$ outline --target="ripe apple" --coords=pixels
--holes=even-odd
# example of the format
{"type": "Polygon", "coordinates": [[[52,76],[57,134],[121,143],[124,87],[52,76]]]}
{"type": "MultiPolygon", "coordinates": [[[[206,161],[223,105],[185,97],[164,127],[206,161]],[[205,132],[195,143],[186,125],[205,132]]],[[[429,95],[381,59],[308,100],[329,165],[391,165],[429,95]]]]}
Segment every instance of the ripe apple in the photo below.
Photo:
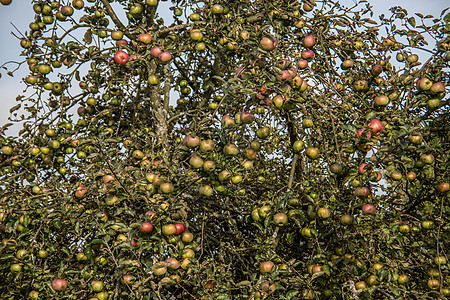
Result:
{"type": "Polygon", "coordinates": [[[152,40],[152,36],[150,34],[144,33],[142,33],[138,35],[138,41],[139,41],[144,44],[150,44],[152,40]]]}
{"type": "Polygon", "coordinates": [[[435,279],[429,279],[427,283],[427,285],[429,288],[434,290],[439,288],[440,284],[439,280],[435,279]]]}
{"type": "Polygon", "coordinates": [[[261,273],[267,273],[271,272],[273,267],[274,267],[274,263],[271,261],[265,261],[260,263],[259,269],[261,273]]]}
{"type": "Polygon", "coordinates": [[[374,105],[377,106],[385,106],[389,104],[390,100],[387,96],[383,95],[379,95],[374,98],[374,105]]]}
{"type": "Polygon", "coordinates": [[[140,232],[145,233],[149,233],[153,231],[153,224],[149,222],[143,222],[138,228],[140,232]]]}
{"type": "Polygon", "coordinates": [[[370,131],[373,136],[377,136],[378,134],[384,130],[384,126],[383,126],[382,122],[377,119],[373,119],[369,122],[368,126],[371,130],[370,131]]]}
{"type": "Polygon", "coordinates": [[[190,135],[186,135],[184,139],[184,143],[190,148],[194,148],[200,145],[201,141],[200,137],[196,136],[194,137],[190,135]]]}
{"type": "Polygon", "coordinates": [[[54,279],[51,284],[52,288],[56,291],[64,291],[67,287],[67,281],[64,279],[54,279]]]}
{"type": "Polygon", "coordinates": [[[264,37],[263,37],[260,42],[260,45],[262,49],[268,51],[272,51],[277,45],[277,41],[276,39],[272,37],[266,37],[268,36],[264,37]]]}
{"type": "Polygon", "coordinates": [[[253,122],[255,120],[255,116],[252,113],[248,112],[242,112],[240,116],[241,121],[245,124],[249,124],[253,122]]]}
{"type": "Polygon", "coordinates": [[[430,91],[433,94],[438,94],[444,92],[445,92],[445,86],[443,82],[436,82],[431,86],[430,91]]]}
{"type": "Polygon", "coordinates": [[[68,5],[65,5],[61,7],[60,11],[63,16],[69,16],[73,15],[74,11],[73,7],[72,7],[68,5]]]}
{"type": "Polygon", "coordinates": [[[308,67],[308,61],[304,59],[300,60],[297,63],[297,67],[300,69],[304,69],[308,67]]]}
{"type": "Polygon", "coordinates": [[[362,129],[358,129],[357,135],[359,139],[360,138],[362,137],[364,132],[366,132],[364,135],[365,137],[366,135],[367,139],[370,139],[371,137],[371,133],[369,130],[367,133],[367,130],[364,128],[360,128],[362,129]]]}
{"type": "Polygon", "coordinates": [[[301,56],[303,60],[310,61],[315,57],[315,54],[313,50],[304,50],[301,52],[301,56]]]}
{"type": "Polygon", "coordinates": [[[341,67],[344,71],[345,70],[352,68],[354,65],[354,64],[353,60],[349,59],[345,60],[341,63],[341,67]]]}
{"type": "Polygon", "coordinates": [[[114,61],[118,64],[124,64],[128,62],[129,58],[128,54],[125,51],[121,50],[117,52],[116,53],[114,56],[114,61]]]}
{"type": "Polygon", "coordinates": [[[167,51],[165,51],[161,52],[158,56],[159,60],[163,63],[166,63],[170,61],[172,57],[171,53],[167,51]]]}
{"type": "Polygon", "coordinates": [[[175,270],[179,268],[181,264],[180,263],[176,258],[170,257],[172,258],[168,258],[166,261],[168,264],[168,268],[172,270],[175,270]]]}
{"type": "Polygon", "coordinates": [[[123,284],[131,285],[134,284],[135,280],[135,277],[133,275],[127,274],[123,276],[121,280],[123,284]]]}
{"type": "Polygon", "coordinates": [[[441,182],[436,185],[436,190],[440,193],[444,193],[449,191],[450,187],[449,183],[445,182],[441,182]]]}
{"type": "Polygon", "coordinates": [[[116,45],[119,46],[123,46],[128,45],[128,41],[127,41],[123,39],[120,39],[116,41],[116,45]]]}
{"type": "Polygon", "coordinates": [[[88,191],[87,187],[83,185],[79,185],[81,186],[78,186],[75,192],[75,197],[79,198],[83,198],[88,191]]]}
{"type": "Polygon", "coordinates": [[[430,90],[433,84],[432,81],[425,77],[420,79],[419,79],[416,84],[419,91],[426,91],[430,90]]]}
{"type": "Polygon", "coordinates": [[[312,48],[315,44],[316,42],[314,36],[310,35],[307,35],[303,40],[303,46],[307,48],[312,48]]]}
{"type": "Polygon", "coordinates": [[[158,58],[160,53],[162,52],[162,49],[160,47],[156,46],[154,47],[152,47],[151,51],[150,49],[150,53],[153,57],[158,58]]]}
{"type": "Polygon", "coordinates": [[[111,181],[114,181],[115,179],[116,178],[112,175],[108,174],[106,176],[105,174],[102,178],[102,182],[106,184],[107,183],[111,181]]]}
{"type": "Polygon", "coordinates": [[[184,232],[186,228],[184,224],[182,223],[174,223],[174,224],[176,228],[176,235],[178,235],[184,232]]]}
{"type": "Polygon", "coordinates": [[[371,74],[374,76],[378,76],[383,70],[383,67],[379,64],[377,64],[373,66],[371,70],[371,74]]]}
{"type": "Polygon", "coordinates": [[[372,168],[369,164],[365,163],[363,163],[359,166],[358,170],[359,174],[363,174],[367,172],[371,173],[372,172],[372,168]]]}
{"type": "Polygon", "coordinates": [[[376,209],[374,205],[370,204],[364,204],[362,207],[362,209],[363,213],[368,214],[374,214],[376,213],[376,209]]]}

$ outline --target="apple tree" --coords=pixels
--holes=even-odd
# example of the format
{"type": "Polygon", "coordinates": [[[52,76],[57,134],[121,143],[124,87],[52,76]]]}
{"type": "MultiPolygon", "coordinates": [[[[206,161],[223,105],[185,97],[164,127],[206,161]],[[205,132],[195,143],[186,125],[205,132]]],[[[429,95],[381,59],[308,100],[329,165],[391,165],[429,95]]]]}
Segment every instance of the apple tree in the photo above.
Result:
{"type": "Polygon", "coordinates": [[[449,47],[450,15],[444,10],[440,16],[411,15],[401,7],[393,7],[388,15],[373,16],[371,4],[364,0],[348,8],[333,0],[162,1],[156,0],[34,0],[26,7],[36,14],[19,37],[23,61],[2,64],[2,71],[12,76],[17,69],[28,69],[23,81],[25,90],[11,109],[11,122],[2,127],[0,139],[0,299],[341,299],[450,299],[450,203],[449,199],[450,163],[449,47]],[[23,127],[17,135],[9,136],[5,131],[14,122],[23,127]],[[163,10],[168,10],[173,16],[161,18],[163,10]]]}

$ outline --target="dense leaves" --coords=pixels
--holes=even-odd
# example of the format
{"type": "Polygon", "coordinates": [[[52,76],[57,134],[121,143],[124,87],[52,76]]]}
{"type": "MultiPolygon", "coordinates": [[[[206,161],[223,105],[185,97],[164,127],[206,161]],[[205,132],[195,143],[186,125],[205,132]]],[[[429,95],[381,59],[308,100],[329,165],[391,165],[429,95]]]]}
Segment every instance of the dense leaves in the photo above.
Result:
{"type": "Polygon", "coordinates": [[[155,1],[95,0],[53,1],[31,1],[36,15],[20,42],[30,73],[24,80],[27,89],[11,110],[11,120],[24,124],[18,136],[1,135],[0,178],[0,236],[0,294],[2,299],[87,299],[337,299],[443,299],[450,296],[449,252],[450,247],[449,164],[450,147],[448,82],[450,16],[444,12],[437,18],[417,14],[413,17],[400,7],[391,8],[391,15],[372,18],[371,7],[363,1],[349,9],[335,1],[175,1],[171,3],[155,1]],[[170,4],[174,21],[160,18],[157,11],[170,4]]]}

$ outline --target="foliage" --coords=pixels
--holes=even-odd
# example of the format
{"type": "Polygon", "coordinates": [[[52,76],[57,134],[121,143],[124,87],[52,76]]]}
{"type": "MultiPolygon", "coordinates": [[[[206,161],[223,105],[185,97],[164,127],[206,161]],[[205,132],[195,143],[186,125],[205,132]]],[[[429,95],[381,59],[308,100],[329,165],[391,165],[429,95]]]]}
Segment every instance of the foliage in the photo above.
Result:
{"type": "Polygon", "coordinates": [[[24,124],[18,136],[2,136],[0,222],[0,298],[5,299],[51,299],[277,299],[443,299],[449,296],[450,210],[448,194],[450,147],[448,82],[450,15],[443,12],[439,18],[418,14],[410,16],[400,7],[391,8],[392,15],[373,19],[370,5],[363,1],[351,8],[342,7],[338,1],[287,0],[273,1],[173,1],[173,22],[158,17],[158,1],[92,0],[57,1],[35,0],[32,5],[36,15],[20,42],[25,59],[18,66],[27,64],[31,73],[24,79],[27,93],[18,97],[10,119],[24,124]],[[55,279],[65,279],[68,287],[59,292],[55,279]],[[417,54],[430,58],[421,63],[417,54]]]}

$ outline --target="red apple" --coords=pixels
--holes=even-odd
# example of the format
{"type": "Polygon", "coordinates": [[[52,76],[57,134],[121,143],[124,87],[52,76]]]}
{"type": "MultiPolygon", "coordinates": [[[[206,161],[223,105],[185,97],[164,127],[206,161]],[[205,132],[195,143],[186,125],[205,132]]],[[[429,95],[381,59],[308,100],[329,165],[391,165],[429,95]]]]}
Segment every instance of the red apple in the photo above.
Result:
{"type": "Polygon", "coordinates": [[[75,192],[75,197],[79,198],[83,198],[87,192],[88,191],[86,187],[84,185],[80,185],[79,188],[78,186],[75,192]]]}
{"type": "Polygon", "coordinates": [[[382,122],[377,119],[374,119],[369,122],[368,127],[372,130],[370,131],[373,136],[375,136],[377,135],[384,130],[384,126],[383,126],[382,122]]]}
{"type": "Polygon", "coordinates": [[[176,228],[176,234],[178,235],[184,232],[186,228],[184,224],[180,223],[174,223],[174,224],[176,228]]]}
{"type": "Polygon", "coordinates": [[[156,58],[158,58],[159,55],[162,51],[160,47],[157,46],[153,47],[150,51],[151,55],[156,58]]]}
{"type": "Polygon", "coordinates": [[[171,60],[172,56],[170,52],[165,51],[161,52],[158,56],[159,60],[164,63],[166,63],[171,60]]]}
{"type": "Polygon", "coordinates": [[[117,47],[118,46],[124,46],[128,44],[128,42],[126,40],[122,39],[118,40],[116,42],[117,47]]]}
{"type": "Polygon", "coordinates": [[[148,222],[143,222],[138,228],[140,232],[145,233],[149,233],[153,231],[153,227],[152,223],[148,222]]]}
{"type": "Polygon", "coordinates": [[[301,57],[305,60],[309,61],[313,59],[315,55],[314,51],[310,50],[303,50],[301,53],[301,57]]]}
{"type": "Polygon", "coordinates": [[[314,46],[316,41],[315,40],[314,36],[310,35],[306,36],[303,40],[303,43],[304,47],[308,48],[312,48],[314,46]]]}
{"type": "Polygon", "coordinates": [[[297,65],[299,69],[304,69],[308,67],[308,61],[303,59],[304,60],[299,60],[297,63],[297,65]]]}
{"type": "Polygon", "coordinates": [[[437,94],[441,93],[445,91],[445,86],[443,82],[437,82],[433,84],[430,89],[431,93],[436,94],[437,94]]]}
{"type": "Polygon", "coordinates": [[[363,174],[367,172],[371,173],[372,172],[372,168],[366,163],[362,163],[359,167],[358,170],[359,174],[363,174]]]}
{"type": "Polygon", "coordinates": [[[271,261],[265,261],[267,262],[262,262],[261,261],[260,266],[259,268],[261,273],[267,273],[271,272],[274,265],[275,264],[271,261]]]}
{"type": "Polygon", "coordinates": [[[67,287],[67,281],[64,279],[54,279],[51,284],[53,289],[56,291],[64,291],[67,287]]]}
{"type": "Polygon", "coordinates": [[[135,277],[133,275],[127,274],[128,275],[124,275],[121,280],[123,284],[132,285],[135,281],[135,277]]]}
{"type": "MultiPolygon", "coordinates": [[[[358,138],[361,138],[363,134],[364,130],[365,131],[367,130],[363,128],[361,129],[359,129],[357,134],[358,138]]],[[[370,130],[369,132],[367,132],[364,134],[369,140],[371,136],[371,134],[370,130]]]]}
{"type": "Polygon", "coordinates": [[[362,207],[362,209],[363,213],[368,214],[374,214],[376,213],[376,209],[374,205],[370,204],[364,204],[362,207]]]}
{"type": "Polygon", "coordinates": [[[118,64],[124,64],[128,62],[129,58],[128,54],[124,51],[121,50],[117,52],[116,53],[114,56],[114,61],[118,64]]]}

